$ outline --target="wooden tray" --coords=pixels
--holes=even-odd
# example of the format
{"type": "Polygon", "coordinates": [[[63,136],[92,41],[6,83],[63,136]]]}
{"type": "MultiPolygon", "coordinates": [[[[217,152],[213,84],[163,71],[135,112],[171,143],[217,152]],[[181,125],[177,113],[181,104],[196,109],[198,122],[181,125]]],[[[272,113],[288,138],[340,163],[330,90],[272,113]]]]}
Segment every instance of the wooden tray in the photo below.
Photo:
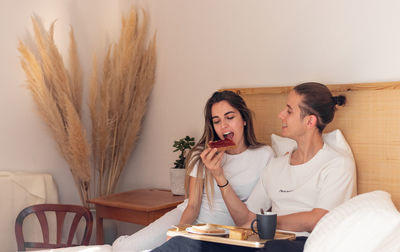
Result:
{"type": "MultiPolygon", "coordinates": [[[[264,247],[265,243],[269,241],[269,240],[260,239],[258,235],[252,232],[251,233],[246,240],[229,239],[228,235],[224,236],[215,236],[196,234],[190,233],[186,231],[186,227],[190,227],[193,225],[181,225],[174,228],[168,229],[167,236],[171,237],[178,236],[183,236],[192,239],[204,241],[214,242],[232,245],[243,246],[248,247],[259,248],[264,247]]],[[[296,238],[295,234],[281,231],[277,231],[274,238],[275,240],[280,239],[284,239],[293,240],[296,238]]],[[[219,225],[214,225],[217,227],[229,229],[235,229],[238,227],[219,225]]]]}

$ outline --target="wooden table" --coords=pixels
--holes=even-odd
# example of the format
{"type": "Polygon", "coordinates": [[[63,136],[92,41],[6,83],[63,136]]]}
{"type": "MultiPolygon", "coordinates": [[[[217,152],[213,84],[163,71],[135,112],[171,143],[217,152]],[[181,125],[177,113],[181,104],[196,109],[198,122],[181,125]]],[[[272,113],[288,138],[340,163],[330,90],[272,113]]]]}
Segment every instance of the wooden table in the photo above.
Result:
{"type": "Polygon", "coordinates": [[[103,218],[111,219],[138,224],[143,225],[147,225],[160,217],[167,212],[175,208],[179,204],[184,201],[184,196],[174,196],[169,190],[153,189],[139,189],[141,190],[136,190],[119,193],[97,198],[95,199],[88,200],[89,203],[95,204],[96,214],[96,244],[100,245],[104,243],[103,218]]]}

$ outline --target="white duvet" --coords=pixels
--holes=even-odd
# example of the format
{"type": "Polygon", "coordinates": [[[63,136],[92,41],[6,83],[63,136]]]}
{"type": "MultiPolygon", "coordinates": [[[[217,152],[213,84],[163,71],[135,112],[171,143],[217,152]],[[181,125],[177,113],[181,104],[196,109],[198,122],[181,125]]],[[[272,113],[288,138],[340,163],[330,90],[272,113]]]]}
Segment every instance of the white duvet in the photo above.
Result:
{"type": "Polygon", "coordinates": [[[110,252],[112,251],[112,247],[109,245],[92,245],[88,246],[80,246],[64,248],[53,249],[49,249],[36,251],[35,252],[77,252],[110,252]]]}

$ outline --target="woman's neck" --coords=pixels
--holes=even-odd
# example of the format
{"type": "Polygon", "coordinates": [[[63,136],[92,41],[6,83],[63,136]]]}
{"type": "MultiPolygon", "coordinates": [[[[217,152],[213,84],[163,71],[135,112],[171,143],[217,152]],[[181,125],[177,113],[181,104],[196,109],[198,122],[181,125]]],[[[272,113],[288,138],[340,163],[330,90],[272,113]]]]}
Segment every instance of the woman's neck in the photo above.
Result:
{"type": "Polygon", "coordinates": [[[231,149],[226,151],[226,153],[232,155],[239,154],[243,152],[248,148],[246,144],[244,142],[240,144],[235,147],[237,148],[231,149]]]}
{"type": "Polygon", "coordinates": [[[307,136],[307,134],[303,137],[296,140],[298,148],[292,153],[290,163],[293,165],[298,165],[303,164],[307,162],[313,158],[323,146],[324,144],[321,134],[319,132],[315,132],[307,136]]]}

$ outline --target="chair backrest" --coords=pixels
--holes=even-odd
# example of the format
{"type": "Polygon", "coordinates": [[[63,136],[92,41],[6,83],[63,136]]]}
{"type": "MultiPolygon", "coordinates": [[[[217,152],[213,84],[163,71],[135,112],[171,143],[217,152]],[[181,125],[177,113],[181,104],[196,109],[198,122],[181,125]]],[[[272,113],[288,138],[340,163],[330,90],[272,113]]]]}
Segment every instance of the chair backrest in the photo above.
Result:
{"type": "Polygon", "coordinates": [[[18,249],[18,251],[24,251],[28,248],[58,248],[82,245],[89,245],[90,238],[92,233],[93,219],[91,212],[85,207],[77,205],[53,204],[40,204],[36,205],[30,206],[20,212],[16,219],[15,228],[15,232],[18,249]],[[43,242],[27,242],[24,240],[23,229],[23,222],[26,217],[33,213],[36,215],[41,227],[43,238],[43,242]],[[45,212],[54,212],[56,216],[57,230],[56,243],[54,244],[49,242],[49,227],[45,212]],[[79,244],[72,244],[78,225],[82,217],[86,220],[86,223],[83,238],[79,244]],[[66,243],[62,243],[63,226],[67,213],[71,213],[74,214],[68,234],[68,239],[66,243]]]}

